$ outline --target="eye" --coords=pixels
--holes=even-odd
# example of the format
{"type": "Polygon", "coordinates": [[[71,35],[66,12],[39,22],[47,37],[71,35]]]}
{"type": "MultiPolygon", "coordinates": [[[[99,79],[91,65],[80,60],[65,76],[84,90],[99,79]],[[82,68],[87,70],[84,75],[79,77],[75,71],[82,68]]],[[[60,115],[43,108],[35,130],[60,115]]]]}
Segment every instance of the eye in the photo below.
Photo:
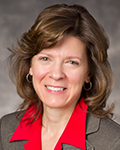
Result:
{"type": "Polygon", "coordinates": [[[69,63],[75,65],[79,65],[79,63],[75,61],[69,61],[69,63]]]}
{"type": "Polygon", "coordinates": [[[47,57],[43,57],[41,58],[40,59],[40,60],[47,61],[50,59],[47,57]]]}

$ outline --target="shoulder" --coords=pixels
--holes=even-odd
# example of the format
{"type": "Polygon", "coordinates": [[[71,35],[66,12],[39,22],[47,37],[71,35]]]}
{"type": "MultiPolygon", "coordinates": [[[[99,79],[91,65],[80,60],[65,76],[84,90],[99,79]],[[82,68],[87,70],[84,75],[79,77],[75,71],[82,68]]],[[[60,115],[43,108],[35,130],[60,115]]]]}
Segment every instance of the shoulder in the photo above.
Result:
{"type": "MultiPolygon", "coordinates": [[[[17,116],[19,112],[14,112],[9,114],[8,114],[4,116],[0,119],[0,130],[1,136],[2,138],[10,136],[11,133],[12,135],[19,124],[20,119],[18,122],[17,120],[17,116]]],[[[24,112],[21,117],[22,119],[22,117],[24,114],[24,112]]]]}
{"type": "Polygon", "coordinates": [[[16,118],[17,114],[15,111],[14,113],[8,114],[4,116],[0,119],[0,130],[1,138],[4,142],[6,139],[7,138],[14,133],[14,132],[18,125],[17,119],[16,118]]]}
{"type": "Polygon", "coordinates": [[[16,114],[18,113],[12,113],[7,115],[6,115],[1,118],[0,121],[0,150],[1,150],[5,149],[3,147],[4,144],[5,146],[8,145],[10,137],[15,130],[17,126],[16,114]]]}
{"type": "Polygon", "coordinates": [[[117,135],[120,136],[120,125],[116,123],[116,122],[111,119],[107,118],[108,119],[103,118],[105,119],[100,119],[100,126],[101,128],[106,130],[109,131],[108,134],[112,134],[115,133],[116,137],[117,135]]]}
{"type": "Polygon", "coordinates": [[[0,120],[3,121],[7,122],[8,121],[15,120],[16,116],[17,116],[17,112],[14,112],[3,116],[0,120]]]}
{"type": "MultiPolygon", "coordinates": [[[[101,130],[108,130],[108,132],[111,128],[111,132],[116,132],[119,131],[120,131],[120,125],[111,119],[109,118],[100,118],[93,116],[95,115],[89,114],[88,113],[87,120],[87,133],[95,132],[101,130]]],[[[110,133],[110,132],[108,133],[109,135],[110,133]]]]}
{"type": "Polygon", "coordinates": [[[101,149],[102,148],[104,150],[105,148],[105,150],[109,149],[110,150],[115,150],[113,149],[118,150],[115,148],[114,147],[120,146],[120,125],[115,122],[112,120],[108,118],[98,118],[90,114],[88,115],[87,130],[87,140],[96,147],[97,147],[97,150],[101,149]]]}
{"type": "Polygon", "coordinates": [[[0,119],[1,120],[0,123],[1,121],[1,126],[2,130],[7,129],[5,130],[9,129],[9,130],[13,127],[14,128],[18,123],[17,122],[16,115],[17,117],[17,112],[13,112],[15,113],[8,114],[4,116],[0,119]]]}
{"type": "MultiPolygon", "coordinates": [[[[12,143],[13,144],[9,143],[9,141],[17,127],[18,127],[20,121],[18,122],[16,117],[18,113],[19,112],[15,112],[4,116],[0,119],[0,150],[4,150],[2,149],[6,150],[11,149],[11,150],[18,149],[23,149],[24,141],[18,142],[20,141],[16,142],[12,142],[12,143]]],[[[25,113],[21,114],[24,115],[24,114],[25,113]]],[[[22,115],[21,118],[22,120],[22,115]]]]}
{"type": "Polygon", "coordinates": [[[15,129],[18,125],[24,114],[24,112],[20,115],[21,117],[20,116],[18,121],[17,116],[19,113],[20,112],[14,112],[3,116],[0,120],[0,124],[1,128],[0,130],[4,131],[8,131],[9,130],[10,131],[15,130],[15,129]]]}

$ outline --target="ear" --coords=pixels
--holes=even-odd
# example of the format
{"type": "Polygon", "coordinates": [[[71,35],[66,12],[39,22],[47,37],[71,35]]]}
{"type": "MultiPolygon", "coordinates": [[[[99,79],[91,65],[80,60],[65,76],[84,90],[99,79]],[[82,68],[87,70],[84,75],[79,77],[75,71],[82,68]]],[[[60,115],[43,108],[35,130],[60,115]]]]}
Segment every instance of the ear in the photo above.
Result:
{"type": "Polygon", "coordinates": [[[32,77],[33,73],[32,66],[31,68],[30,66],[29,73],[32,77]]]}
{"type": "Polygon", "coordinates": [[[89,83],[90,81],[90,74],[89,74],[86,76],[85,83],[89,83]]]}

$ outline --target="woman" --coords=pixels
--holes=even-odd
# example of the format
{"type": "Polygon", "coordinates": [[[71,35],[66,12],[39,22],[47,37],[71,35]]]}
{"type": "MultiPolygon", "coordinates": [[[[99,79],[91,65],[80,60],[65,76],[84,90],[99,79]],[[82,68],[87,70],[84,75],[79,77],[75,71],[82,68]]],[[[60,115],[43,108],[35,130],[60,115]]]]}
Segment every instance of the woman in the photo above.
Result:
{"type": "Polygon", "coordinates": [[[108,110],[104,109],[106,105],[106,101],[112,89],[112,72],[107,57],[107,50],[109,46],[109,42],[107,36],[102,28],[84,7],[77,5],[70,6],[65,4],[60,5],[54,5],[47,8],[42,11],[29,31],[24,33],[20,40],[18,41],[17,46],[11,49],[10,64],[11,65],[10,74],[16,85],[18,93],[24,100],[20,107],[20,112],[10,114],[5,116],[1,119],[0,136],[0,150],[23,150],[21,149],[30,150],[62,150],[78,150],[82,149],[83,150],[87,149],[92,150],[94,149],[99,150],[116,150],[120,149],[120,126],[118,125],[110,119],[109,119],[112,114],[113,106],[111,106],[108,110]]]}

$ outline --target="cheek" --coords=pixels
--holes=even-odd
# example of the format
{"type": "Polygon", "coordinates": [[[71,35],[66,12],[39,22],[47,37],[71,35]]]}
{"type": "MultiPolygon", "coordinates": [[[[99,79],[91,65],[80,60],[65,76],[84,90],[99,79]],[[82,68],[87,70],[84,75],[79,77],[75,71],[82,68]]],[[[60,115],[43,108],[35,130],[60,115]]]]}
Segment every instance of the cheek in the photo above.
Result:
{"type": "Polygon", "coordinates": [[[32,71],[33,73],[32,74],[33,78],[33,82],[36,81],[41,80],[45,77],[46,73],[45,69],[44,69],[41,67],[33,67],[32,71]]]}
{"type": "Polygon", "coordinates": [[[75,73],[71,73],[69,76],[69,81],[73,84],[78,84],[83,85],[86,78],[86,74],[79,72],[75,73]]]}

